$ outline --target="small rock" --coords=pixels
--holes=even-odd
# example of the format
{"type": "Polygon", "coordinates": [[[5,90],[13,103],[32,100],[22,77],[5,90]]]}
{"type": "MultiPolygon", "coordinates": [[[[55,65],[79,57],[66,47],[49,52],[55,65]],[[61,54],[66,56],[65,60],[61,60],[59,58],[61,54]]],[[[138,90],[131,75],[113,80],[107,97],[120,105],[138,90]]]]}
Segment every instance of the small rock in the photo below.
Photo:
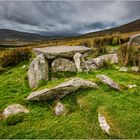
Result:
{"type": "Polygon", "coordinates": [[[128,70],[128,68],[126,67],[122,67],[118,70],[121,72],[127,72],[128,70]]]}
{"type": "Polygon", "coordinates": [[[73,58],[75,62],[76,67],[78,72],[89,71],[89,69],[85,60],[82,54],[80,53],[76,53],[73,58]]]}
{"type": "Polygon", "coordinates": [[[108,123],[107,122],[105,117],[99,113],[98,114],[98,119],[101,129],[108,134],[110,134],[109,131],[110,127],[108,123]]]}
{"type": "Polygon", "coordinates": [[[66,110],[64,106],[61,102],[58,102],[55,107],[54,109],[55,115],[59,115],[58,116],[66,114],[66,110]]]}
{"type": "Polygon", "coordinates": [[[10,105],[6,108],[4,110],[2,113],[2,114],[4,117],[5,118],[11,115],[14,115],[20,113],[29,113],[29,110],[27,109],[23,106],[19,104],[14,104],[10,105]]]}
{"type": "Polygon", "coordinates": [[[135,84],[133,85],[128,85],[128,88],[133,89],[131,88],[136,88],[138,86],[135,84]]]}
{"type": "Polygon", "coordinates": [[[102,75],[97,75],[96,78],[100,79],[102,82],[117,90],[121,90],[121,89],[119,85],[120,84],[118,84],[110,78],[105,75],[101,74],[102,75]]]}
{"type": "Polygon", "coordinates": [[[140,71],[140,68],[138,66],[134,66],[131,68],[132,72],[136,72],[136,73],[140,71]]]}

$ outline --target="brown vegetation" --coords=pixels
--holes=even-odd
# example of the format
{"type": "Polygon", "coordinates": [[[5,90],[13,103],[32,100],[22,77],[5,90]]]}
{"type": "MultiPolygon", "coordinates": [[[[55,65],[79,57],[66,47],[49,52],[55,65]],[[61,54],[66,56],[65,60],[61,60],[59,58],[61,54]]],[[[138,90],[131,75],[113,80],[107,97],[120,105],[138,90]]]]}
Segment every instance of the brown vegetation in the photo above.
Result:
{"type": "Polygon", "coordinates": [[[3,51],[0,53],[0,63],[2,67],[13,66],[14,66],[25,60],[29,60],[31,57],[31,48],[18,48],[14,49],[11,49],[3,51]]]}
{"type": "Polygon", "coordinates": [[[122,45],[119,49],[118,53],[119,57],[120,65],[124,66],[129,65],[133,65],[140,66],[140,46],[129,46],[126,44],[124,45],[122,45]]]}

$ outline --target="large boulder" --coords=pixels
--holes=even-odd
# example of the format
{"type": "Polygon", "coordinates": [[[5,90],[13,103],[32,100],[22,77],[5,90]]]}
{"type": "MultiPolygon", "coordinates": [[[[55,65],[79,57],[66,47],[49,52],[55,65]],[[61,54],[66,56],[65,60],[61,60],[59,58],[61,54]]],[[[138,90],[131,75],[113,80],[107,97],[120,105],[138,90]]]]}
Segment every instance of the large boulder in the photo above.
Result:
{"type": "Polygon", "coordinates": [[[118,62],[118,57],[116,53],[112,54],[106,54],[98,57],[91,60],[89,60],[88,59],[87,64],[90,70],[93,70],[98,68],[103,67],[104,63],[106,63],[117,64],[118,62]]]}
{"type": "Polygon", "coordinates": [[[52,99],[56,98],[54,99],[59,99],[73,92],[74,92],[79,89],[92,88],[98,88],[97,84],[93,82],[85,80],[81,78],[75,77],[77,78],[74,78],[61,84],[60,84],[57,86],[53,88],[49,89],[45,89],[33,92],[27,97],[27,100],[31,100],[29,101],[35,100],[39,100],[37,101],[44,100],[48,100],[52,99]]]}
{"type": "Polygon", "coordinates": [[[76,67],[78,72],[89,71],[89,69],[85,60],[82,54],[80,53],[76,53],[73,58],[75,62],[76,67]]]}
{"type": "Polygon", "coordinates": [[[76,68],[75,63],[67,59],[61,58],[57,58],[59,59],[55,59],[52,63],[51,66],[51,69],[53,73],[56,72],[62,71],[62,72],[66,71],[71,72],[76,72],[76,68]]]}
{"type": "Polygon", "coordinates": [[[118,85],[120,84],[118,84],[110,78],[105,75],[101,74],[102,75],[97,75],[96,78],[97,78],[102,82],[117,90],[121,90],[120,86],[118,85]]]}
{"type": "Polygon", "coordinates": [[[29,110],[27,109],[23,106],[19,104],[11,104],[13,105],[9,105],[7,108],[6,107],[2,113],[3,117],[6,118],[11,115],[15,115],[19,113],[29,113],[29,110]]]}
{"type": "Polygon", "coordinates": [[[131,36],[128,43],[128,46],[136,46],[140,45],[140,34],[136,34],[136,35],[131,36]]]}
{"type": "Polygon", "coordinates": [[[32,89],[33,88],[37,86],[39,81],[42,80],[48,80],[49,78],[49,72],[48,65],[48,61],[46,60],[45,59],[43,55],[38,55],[31,63],[29,67],[28,74],[29,85],[32,89]]]}
{"type": "Polygon", "coordinates": [[[84,46],[52,46],[54,47],[39,48],[37,48],[33,49],[37,55],[42,54],[48,59],[55,59],[60,57],[73,58],[74,54],[78,52],[83,54],[84,53],[85,53],[91,50],[92,49],[84,46]]]}

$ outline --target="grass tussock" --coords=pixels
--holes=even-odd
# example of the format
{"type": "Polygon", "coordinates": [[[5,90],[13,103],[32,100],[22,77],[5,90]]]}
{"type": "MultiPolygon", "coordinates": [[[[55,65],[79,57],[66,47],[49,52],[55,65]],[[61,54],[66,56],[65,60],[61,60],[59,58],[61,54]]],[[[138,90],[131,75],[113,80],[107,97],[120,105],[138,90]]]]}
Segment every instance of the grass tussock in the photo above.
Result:
{"type": "Polygon", "coordinates": [[[24,116],[23,117],[24,114],[19,113],[21,114],[12,115],[5,119],[4,122],[7,126],[12,126],[17,124],[18,123],[23,122],[24,116]]]}
{"type": "Polygon", "coordinates": [[[110,51],[110,49],[106,46],[111,46],[115,48],[115,46],[118,46],[128,42],[129,38],[129,36],[127,35],[111,35],[109,36],[105,36],[92,38],[85,40],[83,40],[80,44],[80,45],[84,45],[88,47],[92,48],[92,49],[94,53],[93,55],[96,57],[97,56],[109,53],[110,51]]]}
{"type": "Polygon", "coordinates": [[[14,66],[25,60],[29,60],[31,57],[31,48],[18,48],[14,49],[9,49],[1,52],[0,57],[0,64],[2,67],[13,66],[14,66]]]}
{"type": "Polygon", "coordinates": [[[129,46],[126,44],[124,45],[123,45],[119,48],[118,52],[120,65],[123,66],[129,65],[140,66],[140,46],[129,46]]]}

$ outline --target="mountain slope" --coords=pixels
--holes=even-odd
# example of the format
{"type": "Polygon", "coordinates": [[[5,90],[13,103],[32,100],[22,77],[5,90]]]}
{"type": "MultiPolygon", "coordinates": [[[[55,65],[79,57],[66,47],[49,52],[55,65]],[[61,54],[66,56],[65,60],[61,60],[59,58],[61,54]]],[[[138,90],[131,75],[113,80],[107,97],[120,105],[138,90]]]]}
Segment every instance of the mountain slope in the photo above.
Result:
{"type": "Polygon", "coordinates": [[[121,25],[123,26],[115,27],[113,28],[100,31],[88,33],[80,36],[78,37],[90,37],[99,36],[111,34],[116,33],[124,33],[135,32],[140,31],[140,19],[139,19],[137,20],[136,20],[127,24],[121,25]]]}
{"type": "Polygon", "coordinates": [[[13,30],[4,29],[0,29],[0,44],[11,44],[13,42],[17,42],[15,43],[20,42],[31,42],[40,40],[45,39],[46,39],[46,36],[43,36],[38,34],[23,32],[21,32],[13,30]]]}
{"type": "Polygon", "coordinates": [[[132,34],[136,32],[140,32],[140,19],[136,20],[127,24],[117,27],[100,31],[94,32],[89,33],[81,35],[76,34],[77,36],[75,37],[72,33],[70,37],[68,34],[68,36],[64,34],[65,35],[60,36],[56,31],[56,34],[55,35],[51,33],[45,33],[42,35],[32,33],[20,32],[14,30],[0,29],[0,48],[4,48],[13,47],[21,46],[25,44],[31,43],[31,42],[38,41],[38,43],[36,42],[35,45],[39,44],[37,45],[41,46],[39,45],[42,44],[46,46],[46,40],[48,45],[53,43],[53,42],[57,44],[57,45],[59,44],[61,45],[70,42],[69,44],[74,41],[74,45],[76,41],[80,39],[81,40],[89,38],[97,37],[106,35],[110,35],[118,33],[122,33],[120,34],[127,33],[132,34]],[[45,41],[42,41],[43,40],[45,41]],[[61,43],[58,43],[59,42],[61,43]]]}

